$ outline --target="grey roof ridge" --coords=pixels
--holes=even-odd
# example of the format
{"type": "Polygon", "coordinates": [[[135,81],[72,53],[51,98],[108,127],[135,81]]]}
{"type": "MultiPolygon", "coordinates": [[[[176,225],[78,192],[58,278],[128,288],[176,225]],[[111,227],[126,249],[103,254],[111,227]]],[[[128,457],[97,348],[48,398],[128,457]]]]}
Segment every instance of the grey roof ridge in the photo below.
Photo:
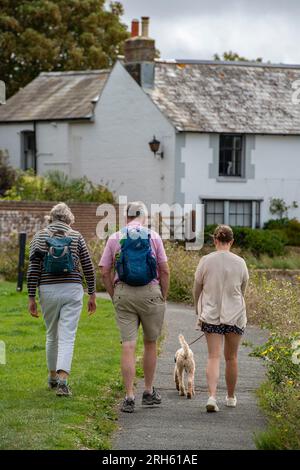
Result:
{"type": "Polygon", "coordinates": [[[94,75],[110,73],[111,69],[94,69],[92,70],[88,70],[68,71],[57,71],[41,72],[36,78],[40,76],[51,76],[70,75],[83,75],[94,74],[94,75]]]}
{"type": "Polygon", "coordinates": [[[215,65],[235,66],[254,67],[264,67],[290,69],[300,69],[300,64],[288,64],[278,63],[262,62],[240,61],[232,61],[210,60],[183,59],[155,59],[155,62],[159,63],[163,63],[172,65],[183,64],[192,64],[215,65]]]}

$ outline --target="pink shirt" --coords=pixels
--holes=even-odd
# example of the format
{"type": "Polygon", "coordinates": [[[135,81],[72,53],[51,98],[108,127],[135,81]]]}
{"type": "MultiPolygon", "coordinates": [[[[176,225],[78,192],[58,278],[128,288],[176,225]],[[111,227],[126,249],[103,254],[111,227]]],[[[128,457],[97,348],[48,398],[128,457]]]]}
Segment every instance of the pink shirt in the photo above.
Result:
{"type": "MultiPolygon", "coordinates": [[[[121,250],[120,239],[125,235],[120,231],[110,236],[107,242],[99,263],[99,266],[107,268],[113,268],[115,262],[116,254],[121,250]]],[[[156,258],[157,264],[159,264],[167,262],[167,258],[161,237],[154,231],[150,230],[151,237],[150,241],[153,254],[156,258]]],[[[126,227],[133,228],[142,228],[142,226],[139,222],[131,221],[126,227]]],[[[151,284],[159,284],[159,274],[157,271],[157,279],[151,280],[151,284]]],[[[114,281],[118,283],[118,276],[116,272],[115,275],[114,281]]]]}

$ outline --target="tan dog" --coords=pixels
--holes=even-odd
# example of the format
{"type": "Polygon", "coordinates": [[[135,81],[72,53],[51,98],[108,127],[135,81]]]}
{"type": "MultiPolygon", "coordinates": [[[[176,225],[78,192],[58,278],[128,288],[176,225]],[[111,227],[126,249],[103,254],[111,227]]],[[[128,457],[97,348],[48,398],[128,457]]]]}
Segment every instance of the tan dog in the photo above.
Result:
{"type": "Polygon", "coordinates": [[[191,399],[195,395],[194,384],[195,366],[194,357],[193,353],[182,334],[180,334],[178,338],[180,343],[182,347],[178,349],[175,355],[175,363],[174,378],[176,386],[180,396],[187,396],[188,399],[191,399]],[[184,381],[184,374],[186,371],[188,378],[188,383],[187,394],[186,391],[184,381]]]}

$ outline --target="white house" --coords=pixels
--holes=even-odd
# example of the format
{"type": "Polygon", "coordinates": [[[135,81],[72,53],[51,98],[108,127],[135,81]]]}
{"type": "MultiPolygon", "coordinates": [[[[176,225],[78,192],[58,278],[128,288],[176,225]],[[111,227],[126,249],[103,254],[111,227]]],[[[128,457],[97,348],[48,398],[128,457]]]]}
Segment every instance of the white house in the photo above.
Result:
{"type": "MultiPolygon", "coordinates": [[[[282,198],[289,204],[300,199],[300,105],[295,98],[295,84],[300,78],[300,65],[290,65],[235,62],[177,60],[169,61],[155,59],[155,42],[148,37],[148,20],[144,18],[142,36],[137,36],[135,22],[132,37],[126,41],[124,59],[118,60],[111,71],[57,72],[43,73],[0,107],[0,149],[7,150],[12,165],[26,169],[32,167],[40,174],[52,169],[60,169],[72,177],[86,176],[95,182],[106,184],[119,195],[125,195],[130,199],[140,199],[147,203],[190,203],[205,202],[206,223],[223,223],[257,227],[270,218],[269,205],[271,197],[282,198]],[[154,137],[161,143],[157,155],[151,151],[149,143],[154,137]]],[[[292,209],[289,215],[300,218],[300,209],[292,209]]]]}

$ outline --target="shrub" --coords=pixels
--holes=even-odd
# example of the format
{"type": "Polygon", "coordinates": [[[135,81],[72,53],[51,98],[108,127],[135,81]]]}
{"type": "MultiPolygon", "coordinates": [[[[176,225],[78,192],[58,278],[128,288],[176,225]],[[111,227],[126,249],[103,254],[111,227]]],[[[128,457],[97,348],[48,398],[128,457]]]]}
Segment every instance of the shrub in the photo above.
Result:
{"type": "Polygon", "coordinates": [[[105,288],[100,275],[100,270],[98,266],[101,256],[104,250],[105,244],[105,240],[101,240],[97,238],[94,239],[89,241],[88,244],[89,251],[92,259],[96,274],[96,287],[97,291],[101,292],[105,291],[105,288]]]}
{"type": "Polygon", "coordinates": [[[4,152],[4,151],[0,149],[0,197],[5,195],[6,192],[12,187],[15,182],[17,177],[17,173],[16,170],[9,165],[8,154],[4,152]]]}
{"type": "Polygon", "coordinates": [[[10,200],[45,201],[57,201],[61,200],[65,202],[85,202],[114,203],[114,195],[105,187],[98,184],[94,184],[85,177],[77,179],[71,179],[63,173],[58,171],[49,172],[44,176],[35,176],[32,171],[20,172],[13,186],[6,193],[4,199],[10,200]]]}
{"type": "Polygon", "coordinates": [[[294,218],[295,219],[282,218],[284,219],[272,219],[266,222],[264,226],[264,229],[276,231],[277,233],[281,233],[286,240],[286,244],[293,246],[300,246],[300,221],[294,218]]]}
{"type": "MultiPolygon", "coordinates": [[[[271,257],[284,254],[284,247],[288,240],[286,235],[281,230],[270,230],[254,229],[247,227],[232,227],[234,235],[235,246],[251,252],[256,256],[259,256],[263,254],[267,254],[271,257]]],[[[210,235],[214,232],[216,225],[208,225],[205,229],[204,241],[208,244],[212,244],[210,235]]]]}
{"type": "MultiPolygon", "coordinates": [[[[17,233],[14,233],[4,241],[1,241],[0,246],[0,276],[2,276],[8,281],[16,282],[18,274],[18,259],[19,255],[18,244],[18,237],[17,233]]],[[[27,272],[29,253],[29,245],[28,242],[26,246],[25,267],[25,273],[27,272]]],[[[25,281],[25,275],[24,278],[25,281]]]]}
{"type": "Polygon", "coordinates": [[[299,426],[300,416],[300,365],[297,359],[300,354],[300,343],[299,334],[295,333],[289,336],[284,336],[281,334],[272,334],[266,344],[256,349],[253,354],[267,360],[267,382],[259,389],[260,402],[267,414],[269,419],[269,425],[266,431],[256,436],[256,443],[259,449],[283,449],[288,450],[300,448],[300,430],[299,426]]]}

